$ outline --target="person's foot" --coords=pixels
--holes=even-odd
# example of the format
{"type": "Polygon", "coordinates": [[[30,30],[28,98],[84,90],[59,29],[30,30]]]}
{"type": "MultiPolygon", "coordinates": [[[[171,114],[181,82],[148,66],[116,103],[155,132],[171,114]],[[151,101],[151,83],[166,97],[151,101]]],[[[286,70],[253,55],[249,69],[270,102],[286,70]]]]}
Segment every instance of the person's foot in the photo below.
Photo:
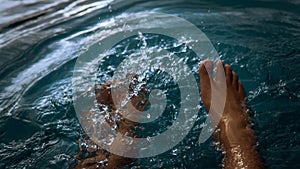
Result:
{"type": "MultiPolygon", "coordinates": [[[[96,97],[98,105],[102,109],[107,111],[100,112],[106,117],[106,122],[111,125],[111,127],[117,126],[116,131],[121,134],[126,135],[130,137],[138,137],[137,128],[140,123],[133,121],[129,120],[124,117],[125,113],[121,111],[117,111],[118,106],[114,104],[119,104],[125,99],[127,92],[123,92],[128,90],[128,94],[133,93],[134,88],[138,92],[134,95],[131,96],[131,103],[134,109],[139,110],[141,113],[149,103],[149,101],[146,97],[146,89],[144,86],[140,86],[137,89],[138,84],[137,80],[138,76],[136,75],[128,75],[128,79],[124,79],[109,81],[104,84],[95,86],[96,92],[96,97]],[[113,99],[112,92],[113,88],[117,94],[116,100],[113,99]],[[130,82],[130,90],[123,84],[130,82]]],[[[80,146],[80,151],[77,158],[79,162],[73,168],[88,168],[90,169],[97,168],[109,169],[124,168],[135,160],[134,159],[116,155],[105,150],[100,147],[91,140],[91,138],[82,139],[82,141],[90,148],[84,149],[80,146]]],[[[121,144],[124,142],[116,141],[121,139],[116,136],[111,144],[110,149],[113,153],[113,150],[125,153],[132,151],[129,153],[139,153],[134,149],[129,149],[126,144],[121,144]]],[[[88,112],[82,112],[83,119],[93,119],[94,114],[100,113],[98,112],[94,112],[94,104],[88,112]]],[[[139,121],[140,113],[136,113],[131,116],[132,119],[139,121]]],[[[84,122],[91,125],[87,128],[97,128],[93,125],[98,125],[98,123],[94,124],[89,122],[84,122]]],[[[98,131],[94,130],[96,136],[98,131]]],[[[81,144],[81,139],[79,139],[79,145],[81,144]]]]}
{"type": "MultiPolygon", "coordinates": [[[[231,66],[227,65],[225,67],[223,61],[218,61],[217,64],[216,78],[212,79],[208,76],[212,76],[213,66],[214,68],[213,62],[209,60],[205,60],[200,66],[199,70],[201,91],[202,99],[205,106],[207,110],[210,110],[211,102],[212,86],[218,93],[222,92],[226,94],[226,98],[224,110],[220,121],[218,125],[221,131],[220,140],[219,141],[224,144],[229,144],[231,145],[236,144],[241,140],[242,136],[238,130],[247,130],[251,127],[248,123],[249,117],[246,113],[243,113],[246,107],[245,102],[246,98],[246,94],[243,86],[241,82],[239,81],[238,76],[234,71],[233,73],[231,66]],[[225,91],[220,90],[222,81],[226,82],[226,87],[225,91]],[[226,79],[222,78],[225,74],[226,79]]],[[[214,105],[218,105],[222,98],[218,98],[213,100],[215,101],[214,105]]],[[[210,112],[210,116],[214,116],[214,112],[210,112]]],[[[249,139],[248,135],[246,139],[249,139]]]]}
{"type": "Polygon", "coordinates": [[[233,72],[231,66],[225,64],[221,61],[217,62],[216,78],[211,78],[214,66],[212,61],[206,59],[199,67],[201,94],[204,105],[207,110],[210,111],[210,116],[214,124],[219,126],[220,132],[216,132],[214,137],[217,142],[220,142],[226,153],[224,162],[225,162],[224,168],[263,168],[261,159],[256,149],[256,137],[254,132],[249,123],[250,117],[246,112],[247,107],[246,102],[246,93],[242,84],[239,80],[237,74],[233,72]],[[214,110],[219,108],[224,102],[222,96],[226,97],[224,109],[219,121],[214,119],[219,116],[214,110]],[[214,98],[212,98],[212,93],[214,94],[214,98]]]}

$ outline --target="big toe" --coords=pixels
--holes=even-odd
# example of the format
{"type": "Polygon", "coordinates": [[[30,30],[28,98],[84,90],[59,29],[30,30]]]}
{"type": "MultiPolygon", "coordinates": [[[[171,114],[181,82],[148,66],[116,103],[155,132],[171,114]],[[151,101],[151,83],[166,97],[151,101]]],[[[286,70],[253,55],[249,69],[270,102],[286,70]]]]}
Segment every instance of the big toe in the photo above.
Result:
{"type": "Polygon", "coordinates": [[[213,61],[209,60],[205,60],[200,64],[199,71],[200,76],[202,75],[207,76],[211,76],[211,75],[213,71],[214,66],[213,61]]]}
{"type": "Polygon", "coordinates": [[[201,93],[202,99],[206,108],[209,110],[210,101],[211,97],[211,89],[210,80],[212,75],[213,69],[213,62],[210,60],[204,60],[201,64],[199,68],[200,82],[201,93]]]}

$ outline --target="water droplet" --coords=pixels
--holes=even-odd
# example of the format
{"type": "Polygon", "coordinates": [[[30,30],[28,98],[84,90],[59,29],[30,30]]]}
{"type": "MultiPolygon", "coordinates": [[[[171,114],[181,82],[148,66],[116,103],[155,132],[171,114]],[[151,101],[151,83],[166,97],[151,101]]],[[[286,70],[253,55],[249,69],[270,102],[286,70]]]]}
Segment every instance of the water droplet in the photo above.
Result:
{"type": "Polygon", "coordinates": [[[177,155],[177,153],[178,149],[173,149],[172,151],[172,155],[177,155]]]}

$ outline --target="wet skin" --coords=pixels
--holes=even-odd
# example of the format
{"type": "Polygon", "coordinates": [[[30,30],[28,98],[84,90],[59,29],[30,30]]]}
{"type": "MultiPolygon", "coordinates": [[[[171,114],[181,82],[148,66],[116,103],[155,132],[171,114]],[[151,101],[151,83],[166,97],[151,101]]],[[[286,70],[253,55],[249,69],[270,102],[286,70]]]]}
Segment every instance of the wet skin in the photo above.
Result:
{"type": "MultiPolygon", "coordinates": [[[[124,93],[117,91],[120,90],[124,90],[124,86],[122,86],[122,82],[130,80],[130,89],[136,89],[137,77],[136,75],[128,75],[126,79],[115,81],[109,81],[104,84],[100,85],[96,85],[96,98],[99,106],[103,108],[107,108],[106,111],[102,112],[105,117],[106,122],[110,124],[112,128],[115,123],[117,126],[117,132],[130,137],[138,137],[138,133],[135,129],[138,127],[139,123],[129,120],[123,117],[122,112],[116,112],[117,108],[113,101],[119,102],[124,98],[124,93]],[[116,92],[120,95],[116,98],[121,100],[113,100],[111,93],[113,87],[117,87],[116,92]]],[[[80,151],[77,157],[78,162],[74,168],[82,168],[91,169],[96,168],[115,169],[124,168],[134,162],[134,159],[128,158],[122,156],[116,155],[105,150],[91,141],[92,139],[87,136],[83,140],[79,138],[79,145],[83,142],[87,144],[90,150],[85,150],[80,146],[80,151]],[[101,161],[106,161],[103,163],[98,163],[101,161]]],[[[149,100],[147,100],[141,104],[141,100],[145,100],[146,96],[146,90],[143,86],[138,89],[138,94],[131,96],[131,102],[134,108],[142,112],[147,105],[149,104],[149,100]]],[[[129,151],[134,152],[139,152],[135,149],[129,150],[124,144],[120,144],[117,140],[121,138],[115,138],[109,149],[116,149],[120,152],[125,153],[129,151]]],[[[133,118],[137,121],[139,121],[140,114],[136,113],[133,118]]],[[[83,112],[83,115],[86,114],[92,115],[94,113],[87,113],[83,112]]],[[[89,111],[91,111],[94,107],[93,105],[89,111]]],[[[129,93],[133,91],[128,91],[129,93]]]]}
{"type": "MultiPolygon", "coordinates": [[[[214,134],[215,141],[220,143],[220,147],[223,152],[225,152],[223,163],[223,168],[228,169],[242,168],[257,169],[264,168],[261,158],[256,148],[256,135],[249,122],[251,118],[246,112],[249,108],[246,102],[246,93],[242,84],[239,80],[238,76],[229,65],[224,65],[223,61],[218,61],[217,64],[216,78],[212,79],[208,76],[212,76],[212,72],[214,67],[213,62],[209,60],[205,60],[201,64],[199,68],[201,94],[204,105],[207,110],[211,109],[212,88],[222,93],[226,92],[226,98],[224,110],[218,122],[218,116],[220,116],[213,111],[209,113],[213,122],[217,127],[217,129],[214,134]],[[220,84],[224,81],[226,88],[220,84]]],[[[80,152],[78,156],[78,162],[75,168],[107,168],[111,169],[118,168],[123,168],[132,163],[134,159],[122,157],[108,152],[99,147],[88,138],[86,138],[84,142],[88,142],[88,145],[95,148],[85,152],[80,146],[80,152]],[[105,160],[106,158],[106,163],[102,164],[96,163],[105,160]],[[94,154],[93,156],[89,157],[89,154],[94,154]]],[[[137,132],[133,129],[139,126],[137,122],[130,121],[125,118],[122,118],[122,114],[116,113],[116,107],[114,104],[111,94],[111,86],[119,83],[115,81],[112,81],[102,85],[96,86],[97,100],[100,105],[110,107],[110,111],[104,113],[109,115],[107,121],[113,125],[113,123],[117,123],[119,128],[115,129],[120,133],[125,134],[125,133],[132,137],[137,136],[137,132]],[[114,116],[119,116],[121,117],[119,121],[112,121],[114,116]]],[[[137,95],[132,97],[131,102],[138,110],[142,111],[149,103],[147,100],[141,107],[139,104],[146,97],[144,88],[142,88],[137,95]]],[[[120,150],[129,151],[136,151],[134,150],[128,150],[122,145],[116,143],[112,143],[112,148],[116,148],[120,150]]],[[[219,100],[215,98],[214,102],[217,102],[213,105],[218,105],[219,100]]],[[[137,76],[131,76],[134,81],[137,76]]],[[[139,115],[137,113],[136,118],[138,119],[139,115]]]]}
{"type": "MultiPolygon", "coordinates": [[[[257,169],[264,168],[261,158],[256,148],[256,137],[254,131],[249,123],[250,119],[251,119],[248,113],[246,113],[249,108],[246,103],[246,93],[242,84],[239,80],[238,75],[234,72],[232,70],[231,66],[225,64],[221,61],[217,62],[216,78],[212,80],[209,77],[212,73],[214,67],[213,62],[209,60],[204,60],[199,68],[201,94],[204,105],[207,110],[210,110],[211,102],[211,91],[212,87],[218,90],[220,81],[225,73],[226,85],[226,100],[224,110],[220,122],[215,122],[218,127],[214,135],[215,141],[221,143],[221,150],[225,152],[224,158],[223,163],[224,161],[223,168],[228,169],[242,168],[257,169]]],[[[213,122],[215,115],[213,111],[210,115],[213,122]]],[[[217,102],[220,100],[213,100],[217,102]]]]}

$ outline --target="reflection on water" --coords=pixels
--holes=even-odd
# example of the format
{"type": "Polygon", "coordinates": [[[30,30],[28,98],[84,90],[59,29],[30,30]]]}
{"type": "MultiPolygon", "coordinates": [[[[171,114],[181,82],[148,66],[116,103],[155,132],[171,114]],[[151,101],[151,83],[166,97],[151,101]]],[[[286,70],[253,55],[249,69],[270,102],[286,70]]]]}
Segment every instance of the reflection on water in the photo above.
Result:
{"type": "MultiPolygon", "coordinates": [[[[19,168],[23,167],[32,168],[67,168],[74,163],[78,149],[77,139],[85,135],[80,127],[73,107],[71,81],[75,61],[81,51],[89,47],[89,44],[97,39],[109,36],[119,30],[113,28],[117,21],[134,13],[147,14],[147,11],[156,11],[178,15],[190,21],[202,30],[213,43],[221,58],[227,63],[233,65],[233,69],[238,73],[249,94],[249,102],[255,111],[255,128],[258,134],[260,150],[270,168],[299,168],[298,161],[300,152],[299,143],[299,101],[300,73],[299,69],[300,43],[300,28],[299,5],[298,1],[247,1],[236,3],[224,1],[152,1],[148,2],[112,0],[98,1],[76,0],[45,1],[39,0],[21,1],[5,0],[0,6],[0,109],[0,168],[19,168]]],[[[199,123],[182,142],[169,151],[156,157],[140,159],[136,162],[135,166],[158,168],[172,168],[171,166],[182,168],[217,168],[221,163],[221,156],[215,149],[212,140],[200,145],[196,144],[200,129],[199,123]]]]}

